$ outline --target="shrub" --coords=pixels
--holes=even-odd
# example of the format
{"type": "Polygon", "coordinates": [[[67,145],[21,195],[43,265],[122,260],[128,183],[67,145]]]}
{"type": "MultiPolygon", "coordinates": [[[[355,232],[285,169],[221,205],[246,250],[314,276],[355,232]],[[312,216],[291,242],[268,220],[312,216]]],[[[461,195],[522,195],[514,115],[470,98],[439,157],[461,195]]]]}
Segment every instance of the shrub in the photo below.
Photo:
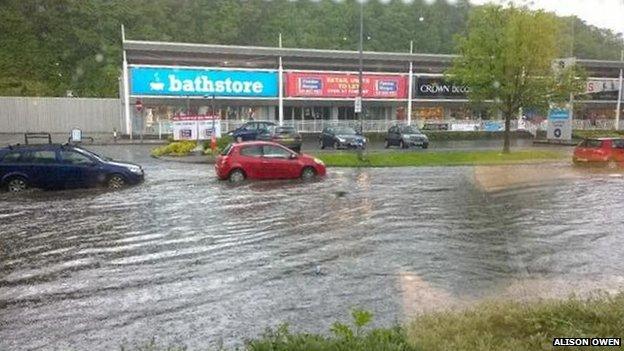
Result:
{"type": "Polygon", "coordinates": [[[189,154],[198,144],[194,141],[181,141],[177,142],[173,142],[167,145],[161,146],[154,149],[151,151],[152,156],[161,156],[165,155],[176,156],[184,156],[189,154]]]}

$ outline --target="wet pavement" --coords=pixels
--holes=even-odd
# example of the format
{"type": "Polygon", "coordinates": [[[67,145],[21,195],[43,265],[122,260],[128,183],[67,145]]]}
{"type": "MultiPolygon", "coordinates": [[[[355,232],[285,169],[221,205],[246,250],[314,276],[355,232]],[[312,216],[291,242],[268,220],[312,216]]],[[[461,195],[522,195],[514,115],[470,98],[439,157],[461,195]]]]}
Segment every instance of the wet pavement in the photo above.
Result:
{"type": "Polygon", "coordinates": [[[571,293],[583,294],[595,289],[613,291],[624,288],[624,180],[620,174],[573,169],[567,164],[555,164],[546,183],[541,175],[512,186],[485,187],[482,175],[494,171],[464,167],[434,167],[378,169],[330,169],[327,179],[314,182],[252,182],[236,186],[216,180],[211,166],[158,161],[149,157],[149,146],[116,146],[90,148],[107,156],[142,163],[148,175],[145,184],[114,193],[100,190],[49,192],[36,191],[18,196],[0,192],[0,350],[108,350],[156,339],[163,343],[182,343],[193,349],[221,344],[231,346],[262,333],[265,328],[287,322],[294,331],[326,332],[333,321],[345,319],[355,306],[374,312],[376,326],[387,326],[426,310],[463,306],[487,298],[529,299],[539,297],[564,297],[571,293]],[[571,174],[560,179],[555,174],[571,174]]]}

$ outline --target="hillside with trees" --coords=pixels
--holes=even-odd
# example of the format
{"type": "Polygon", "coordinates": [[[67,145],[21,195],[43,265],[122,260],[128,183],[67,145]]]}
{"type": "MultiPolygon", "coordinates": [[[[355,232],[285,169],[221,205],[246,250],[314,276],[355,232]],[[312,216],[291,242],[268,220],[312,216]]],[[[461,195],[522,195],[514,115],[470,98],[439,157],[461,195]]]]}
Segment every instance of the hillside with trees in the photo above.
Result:
{"type": "MultiPolygon", "coordinates": [[[[49,96],[64,96],[69,89],[77,96],[102,97],[117,96],[121,57],[120,24],[125,24],[127,38],[131,39],[245,45],[276,46],[278,33],[283,33],[283,46],[294,47],[353,50],[357,48],[359,5],[353,0],[336,1],[326,0],[131,0],[0,0],[0,95],[49,96]]],[[[425,53],[454,53],[455,35],[465,33],[470,6],[468,0],[459,0],[453,5],[441,0],[428,4],[422,0],[406,3],[400,0],[392,0],[386,3],[372,0],[365,5],[365,51],[409,51],[409,40],[414,40],[415,51],[425,53]]],[[[621,35],[588,25],[576,17],[557,18],[561,27],[561,41],[565,56],[572,54],[581,58],[604,59],[618,59],[624,41],[621,35]]]]}

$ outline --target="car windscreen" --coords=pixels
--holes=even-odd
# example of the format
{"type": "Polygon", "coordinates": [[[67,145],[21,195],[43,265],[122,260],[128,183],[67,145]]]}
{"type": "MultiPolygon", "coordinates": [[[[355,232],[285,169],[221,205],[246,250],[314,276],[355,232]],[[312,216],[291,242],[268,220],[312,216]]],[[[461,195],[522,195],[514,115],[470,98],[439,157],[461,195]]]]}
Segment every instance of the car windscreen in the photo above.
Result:
{"type": "Polygon", "coordinates": [[[111,160],[110,158],[103,157],[96,154],[90,151],[78,147],[74,147],[73,150],[78,152],[89,157],[94,158],[99,161],[101,162],[105,162],[111,160]]]}
{"type": "Polygon", "coordinates": [[[229,154],[232,148],[232,144],[228,144],[222,151],[220,154],[220,155],[225,156],[229,154]]]}
{"type": "Polygon", "coordinates": [[[401,128],[401,132],[405,134],[418,134],[422,133],[416,128],[411,126],[402,126],[401,128]]]}
{"type": "Polygon", "coordinates": [[[338,135],[355,135],[356,133],[354,129],[350,128],[339,128],[335,130],[335,134],[338,135]]]}
{"type": "Polygon", "coordinates": [[[602,142],[601,140],[593,139],[588,139],[586,143],[586,147],[591,148],[599,148],[602,146],[602,142]]]}

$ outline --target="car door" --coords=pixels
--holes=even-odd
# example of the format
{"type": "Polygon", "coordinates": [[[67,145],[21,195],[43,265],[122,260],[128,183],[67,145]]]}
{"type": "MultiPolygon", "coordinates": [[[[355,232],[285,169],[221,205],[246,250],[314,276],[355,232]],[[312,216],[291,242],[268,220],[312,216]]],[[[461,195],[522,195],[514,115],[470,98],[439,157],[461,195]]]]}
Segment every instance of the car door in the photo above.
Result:
{"type": "Polygon", "coordinates": [[[60,169],[56,150],[49,149],[47,150],[31,150],[22,156],[23,159],[22,163],[28,168],[28,176],[31,186],[42,188],[62,188],[64,181],[63,176],[60,169]]]}
{"type": "Polygon", "coordinates": [[[263,174],[262,160],[261,158],[263,154],[262,150],[262,146],[256,145],[249,145],[241,147],[239,153],[239,157],[237,160],[241,165],[248,178],[259,179],[263,179],[265,175],[263,174]]]}
{"type": "Polygon", "coordinates": [[[334,143],[334,135],[333,130],[332,128],[328,128],[324,134],[323,137],[324,138],[323,141],[325,146],[332,146],[334,143]]]}
{"type": "Polygon", "coordinates": [[[101,174],[101,170],[97,161],[81,153],[71,150],[59,150],[61,172],[63,173],[65,181],[65,187],[69,188],[92,187],[104,181],[104,174],[101,174]]]}
{"type": "Polygon", "coordinates": [[[396,126],[390,127],[388,139],[389,137],[389,142],[391,145],[395,145],[399,144],[400,136],[399,132],[399,128],[396,126]]]}
{"type": "Polygon", "coordinates": [[[266,174],[268,178],[275,179],[297,178],[299,175],[299,164],[296,158],[292,158],[293,152],[290,151],[283,147],[274,145],[263,145],[263,155],[262,160],[263,166],[263,170],[266,174]]]}

